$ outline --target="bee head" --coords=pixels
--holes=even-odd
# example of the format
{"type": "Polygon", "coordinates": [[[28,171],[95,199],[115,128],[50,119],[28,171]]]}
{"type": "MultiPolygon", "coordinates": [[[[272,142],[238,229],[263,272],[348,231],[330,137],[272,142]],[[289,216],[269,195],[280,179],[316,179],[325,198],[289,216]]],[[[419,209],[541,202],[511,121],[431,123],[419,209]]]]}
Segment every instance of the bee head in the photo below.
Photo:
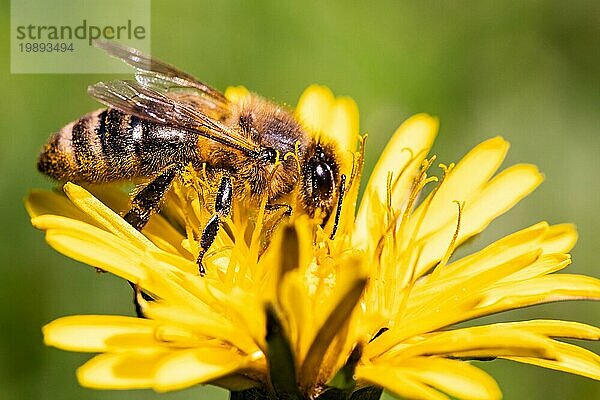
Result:
{"type": "Polygon", "coordinates": [[[335,158],[335,150],[331,147],[317,142],[313,152],[308,152],[302,179],[303,193],[303,200],[305,208],[309,215],[314,216],[319,212],[323,214],[324,222],[329,217],[335,204],[337,189],[339,178],[339,169],[338,164],[335,158]]]}

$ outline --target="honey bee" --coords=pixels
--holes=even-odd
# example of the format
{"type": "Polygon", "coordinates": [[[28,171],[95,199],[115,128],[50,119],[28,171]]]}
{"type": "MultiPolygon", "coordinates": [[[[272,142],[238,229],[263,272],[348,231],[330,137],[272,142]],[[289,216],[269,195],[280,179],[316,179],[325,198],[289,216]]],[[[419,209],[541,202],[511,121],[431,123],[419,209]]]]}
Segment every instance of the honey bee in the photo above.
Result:
{"type": "Polygon", "coordinates": [[[316,138],[285,108],[253,94],[241,102],[231,102],[220,92],[168,64],[150,57],[135,49],[110,42],[96,42],[95,45],[135,68],[135,80],[121,80],[96,83],[88,88],[88,93],[108,107],[89,113],[65,126],[52,136],[42,150],[37,163],[39,171],[59,181],[72,181],[78,183],[103,183],[145,178],[149,181],[131,200],[131,209],[122,217],[138,230],[142,230],[152,213],[157,210],[163,197],[184,166],[220,172],[213,214],[202,231],[197,262],[201,276],[206,272],[201,260],[217,235],[222,219],[230,214],[233,198],[245,199],[256,206],[266,194],[268,208],[286,207],[292,212],[302,212],[327,222],[337,207],[331,236],[335,235],[345,189],[345,175],[341,174],[337,147],[316,138]],[[291,153],[295,157],[281,157],[291,153]]]}

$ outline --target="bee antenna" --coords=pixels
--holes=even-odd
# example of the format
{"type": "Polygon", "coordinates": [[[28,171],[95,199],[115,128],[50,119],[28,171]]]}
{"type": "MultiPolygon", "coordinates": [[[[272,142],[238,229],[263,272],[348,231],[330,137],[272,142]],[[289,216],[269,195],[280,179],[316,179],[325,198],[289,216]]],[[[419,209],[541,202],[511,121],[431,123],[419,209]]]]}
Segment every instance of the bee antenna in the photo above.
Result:
{"type": "Polygon", "coordinates": [[[343,197],[345,193],[346,179],[346,175],[342,173],[339,189],[339,193],[336,211],[332,232],[330,236],[330,240],[334,239],[337,231],[341,214],[342,207],[343,201],[343,197]]]}

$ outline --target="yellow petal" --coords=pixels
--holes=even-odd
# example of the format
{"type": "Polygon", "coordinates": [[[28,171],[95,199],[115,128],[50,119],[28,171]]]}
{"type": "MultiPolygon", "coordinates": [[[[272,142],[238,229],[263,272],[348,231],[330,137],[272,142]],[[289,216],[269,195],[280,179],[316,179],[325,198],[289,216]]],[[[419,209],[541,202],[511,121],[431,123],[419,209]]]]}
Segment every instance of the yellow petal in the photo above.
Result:
{"type": "MultiPolygon", "coordinates": [[[[479,296],[472,297],[468,297],[452,298],[446,299],[441,302],[428,304],[429,308],[420,310],[420,313],[414,313],[410,315],[411,321],[405,324],[401,323],[395,325],[383,334],[368,343],[363,351],[364,357],[369,358],[375,357],[380,355],[396,345],[416,335],[436,330],[464,320],[463,316],[475,307],[479,302],[479,296]]],[[[404,321],[403,317],[399,315],[398,321],[404,321]]]]}
{"type": "Polygon", "coordinates": [[[64,350],[86,352],[103,352],[108,351],[112,348],[107,342],[112,338],[123,335],[152,336],[157,325],[156,321],[131,317],[99,315],[79,315],[60,318],[51,322],[43,327],[44,341],[46,345],[57,347],[64,350]]]}
{"type": "MultiPolygon", "coordinates": [[[[323,255],[319,261],[321,265],[317,267],[317,262],[314,258],[314,231],[307,219],[296,221],[296,230],[298,237],[298,267],[282,275],[281,280],[277,285],[277,302],[286,316],[286,321],[290,343],[295,350],[299,361],[303,360],[315,337],[335,308],[342,303],[345,296],[361,281],[365,278],[365,264],[362,259],[362,255],[349,252],[333,257],[323,255]]],[[[276,238],[275,246],[277,250],[281,248],[281,237],[276,238]]],[[[347,318],[348,314],[342,316],[347,318]]]]}
{"type": "Polygon", "coordinates": [[[150,249],[145,252],[152,259],[150,268],[159,267],[158,270],[167,270],[175,272],[186,272],[189,274],[196,275],[198,271],[197,263],[176,253],[173,253],[158,249],[150,249]]]}
{"type": "MultiPolygon", "coordinates": [[[[480,192],[499,167],[504,159],[509,148],[509,144],[499,136],[481,143],[471,150],[456,166],[448,175],[440,186],[427,210],[418,234],[419,238],[427,235],[439,229],[449,222],[456,219],[456,201],[463,202],[468,206],[473,198],[480,192]]],[[[419,220],[418,216],[425,211],[426,200],[417,209],[411,218],[413,226],[419,220]]]]}
{"type": "MultiPolygon", "coordinates": [[[[517,256],[525,254],[539,248],[544,248],[544,239],[552,227],[548,228],[548,223],[542,222],[512,234],[501,239],[473,254],[458,260],[440,269],[436,275],[428,275],[422,278],[412,296],[411,301],[428,296],[431,291],[440,291],[445,284],[449,284],[459,279],[480,274],[484,271],[517,256]]],[[[570,264],[571,260],[569,255],[561,254],[547,254],[541,256],[531,264],[516,272],[503,278],[498,282],[507,282],[524,280],[551,273],[564,268],[570,264]]]]}
{"type": "Polygon", "coordinates": [[[384,355],[383,358],[394,363],[400,363],[404,359],[416,356],[427,355],[441,355],[462,356],[467,353],[472,356],[485,357],[491,357],[515,355],[530,355],[542,358],[554,358],[554,351],[547,338],[539,335],[516,329],[500,329],[494,325],[486,325],[445,331],[431,335],[427,338],[416,343],[393,349],[384,355]]]}
{"type": "Polygon", "coordinates": [[[543,255],[533,263],[527,267],[507,277],[500,280],[498,283],[523,281],[555,272],[567,267],[571,262],[571,257],[566,254],[559,254],[549,254],[543,255]]]}
{"type": "Polygon", "coordinates": [[[227,375],[239,369],[243,368],[250,358],[243,356],[227,348],[208,348],[197,348],[175,352],[161,360],[160,364],[156,371],[155,379],[153,383],[153,388],[159,392],[163,392],[181,389],[201,383],[205,383],[210,381],[227,375]]]}
{"type": "MultiPolygon", "coordinates": [[[[219,338],[228,342],[242,350],[249,353],[256,351],[257,346],[252,337],[242,325],[235,318],[235,295],[226,295],[221,299],[204,300],[219,291],[212,287],[205,277],[183,275],[191,281],[172,279],[170,275],[163,272],[149,272],[150,278],[142,283],[149,282],[148,286],[152,288],[154,293],[167,301],[142,302],[143,311],[151,318],[164,319],[190,326],[199,333],[211,337],[219,338]],[[191,282],[198,283],[195,288],[191,287],[191,282]],[[207,286],[202,289],[202,283],[207,286]]],[[[250,307],[246,304],[245,310],[249,313],[248,318],[252,318],[256,315],[248,311],[250,307]]],[[[259,321],[259,318],[253,318],[259,321]]]]}
{"type": "Polygon", "coordinates": [[[184,326],[193,327],[199,333],[209,336],[227,339],[229,335],[233,335],[233,328],[228,320],[223,316],[213,311],[206,307],[206,313],[200,313],[197,309],[193,309],[177,302],[158,300],[156,301],[144,302],[143,312],[146,317],[157,320],[169,321],[184,326]]]}
{"type": "Polygon", "coordinates": [[[87,191],[79,186],[68,182],[64,186],[64,191],[73,203],[75,205],[92,218],[106,230],[141,248],[153,247],[152,243],[142,234],[134,228],[121,217],[93,196],[87,191]]]}
{"type": "Polygon", "coordinates": [[[332,92],[326,86],[312,85],[304,91],[299,100],[295,112],[297,118],[313,133],[326,142],[333,142],[340,151],[343,173],[350,174],[349,167],[352,163],[348,158],[355,150],[359,132],[358,107],[352,98],[344,97],[335,98],[332,92]]]}
{"type": "Polygon", "coordinates": [[[501,310],[518,308],[528,305],[544,303],[554,301],[579,299],[600,300],[600,280],[590,277],[581,275],[561,274],[553,274],[518,282],[514,282],[506,284],[501,284],[487,291],[479,307],[495,313],[501,310]]]}
{"type": "Polygon", "coordinates": [[[409,298],[404,310],[396,318],[396,325],[387,332],[368,344],[364,352],[370,357],[380,354],[396,344],[419,333],[430,332],[458,322],[470,319],[464,316],[469,315],[476,306],[481,302],[481,291],[492,285],[500,279],[515,272],[531,263],[537,258],[538,252],[534,251],[520,255],[501,264],[488,269],[476,275],[470,275],[431,286],[423,295],[417,290],[409,298]]]}
{"type": "Polygon", "coordinates": [[[576,227],[572,224],[560,224],[552,226],[552,227],[545,237],[543,244],[544,252],[549,253],[565,253],[570,251],[576,243],[578,238],[576,227]]]}
{"type": "MultiPolygon", "coordinates": [[[[455,194],[465,196],[461,198],[466,201],[461,216],[461,222],[457,240],[458,245],[472,236],[482,231],[496,218],[511,208],[524,197],[531,193],[541,182],[543,178],[535,166],[529,165],[516,165],[505,170],[486,185],[478,194],[471,197],[465,194],[455,194]]],[[[443,225],[438,222],[445,219],[439,211],[435,213],[440,220],[431,220],[429,228],[438,229],[431,236],[424,239],[426,243],[422,251],[416,271],[418,277],[443,257],[455,234],[457,217],[456,210],[456,205],[449,201],[448,205],[453,204],[453,212],[450,219],[446,218],[447,223],[443,225]]],[[[505,153],[498,149],[497,162],[500,162],[505,153]]],[[[432,202],[431,211],[437,195],[432,202]]],[[[460,185],[460,181],[455,184],[460,185]]],[[[446,185],[445,181],[442,186],[446,185]]]]}
{"type": "Polygon", "coordinates": [[[108,353],[99,355],[91,359],[77,370],[77,377],[80,384],[86,387],[98,389],[142,389],[153,387],[155,373],[157,366],[164,357],[170,353],[162,352],[151,352],[147,353],[127,352],[114,354],[108,353]]]}
{"type": "Polygon", "coordinates": [[[154,213],[143,230],[143,234],[147,237],[158,247],[165,251],[172,253],[177,253],[187,257],[191,254],[188,251],[184,249],[181,243],[184,239],[184,236],[169,222],[162,216],[154,213]]]}
{"type": "Polygon", "coordinates": [[[359,133],[359,118],[358,107],[353,99],[346,97],[338,97],[334,101],[330,117],[329,126],[322,133],[337,144],[339,149],[343,152],[355,152],[357,140],[359,133]]]}
{"type": "Polygon", "coordinates": [[[536,251],[540,246],[541,241],[548,230],[548,223],[539,223],[530,227],[517,232],[503,238],[493,243],[480,251],[458,260],[436,271],[436,276],[428,275],[423,278],[416,296],[423,296],[430,290],[434,290],[439,291],[440,286],[446,282],[450,283],[458,279],[478,275],[487,270],[517,257],[536,251]]]}
{"type": "Polygon", "coordinates": [[[87,217],[83,212],[73,205],[73,204],[64,194],[46,190],[32,190],[25,199],[25,206],[27,211],[31,218],[48,214],[64,216],[70,218],[90,222],[91,218],[87,217]]]}
{"type": "Polygon", "coordinates": [[[309,385],[316,381],[327,350],[331,345],[336,336],[348,323],[352,312],[362,294],[367,281],[366,279],[358,279],[342,297],[340,301],[331,312],[317,333],[309,349],[300,369],[300,376],[304,384],[309,385]]]}
{"type": "Polygon", "coordinates": [[[494,219],[505,212],[510,209],[522,199],[529,194],[542,183],[543,177],[536,166],[527,164],[518,164],[510,167],[504,170],[491,180],[471,202],[465,204],[465,213],[464,217],[465,223],[460,228],[465,232],[474,233],[482,230],[494,219]]]}
{"type": "Polygon", "coordinates": [[[358,244],[363,244],[368,241],[372,228],[378,230],[383,229],[377,225],[381,225],[381,213],[374,210],[377,204],[386,204],[388,175],[390,172],[394,182],[392,196],[392,204],[395,209],[400,209],[406,201],[412,181],[422,161],[427,154],[437,134],[439,123],[437,119],[426,114],[417,114],[404,122],[396,131],[386,146],[373,170],[368,182],[363,200],[360,205],[357,216],[353,240],[358,244]]]}
{"type": "Polygon", "coordinates": [[[438,323],[448,324],[448,318],[456,317],[460,315],[453,310],[463,303],[471,301],[479,304],[481,292],[492,285],[500,279],[531,264],[537,257],[539,252],[531,251],[507,260],[500,264],[491,266],[477,274],[458,277],[439,282],[421,295],[420,291],[410,298],[404,313],[399,320],[407,325],[412,321],[416,327],[426,330],[424,332],[444,327],[438,323]],[[418,322],[427,319],[426,323],[418,322]]]}
{"type": "Polygon", "coordinates": [[[388,367],[372,366],[358,366],[356,370],[356,377],[361,381],[366,381],[370,383],[386,389],[400,397],[413,400],[449,400],[447,396],[432,388],[405,374],[400,370],[388,367]]]}
{"type": "Polygon", "coordinates": [[[250,92],[243,86],[229,86],[225,91],[225,97],[227,97],[227,99],[233,103],[239,103],[250,95],[250,92]]]}
{"type": "Polygon", "coordinates": [[[523,321],[493,324],[489,325],[501,329],[510,328],[514,328],[544,336],[591,340],[600,340],[600,328],[577,322],[556,320],[530,320],[528,321],[523,321]]]}
{"type": "MultiPolygon", "coordinates": [[[[386,198],[388,172],[392,172],[395,176],[393,178],[398,179],[400,173],[406,166],[409,162],[414,165],[412,171],[405,171],[404,176],[408,182],[412,179],[416,170],[429,150],[437,133],[439,126],[438,119],[425,114],[417,114],[406,120],[395,132],[383,151],[377,162],[369,179],[367,186],[368,190],[377,193],[378,198],[382,200],[386,198]]],[[[409,182],[405,184],[396,186],[398,193],[393,195],[402,196],[406,194],[409,182]]],[[[406,199],[398,199],[399,202],[391,202],[396,205],[406,199]]]]}
{"type": "Polygon", "coordinates": [[[596,380],[600,380],[600,357],[597,355],[583,348],[568,343],[555,342],[554,345],[556,353],[556,360],[543,359],[528,357],[503,357],[511,360],[557,370],[580,375],[596,380]]]}
{"type": "Polygon", "coordinates": [[[146,271],[140,265],[139,261],[143,254],[129,242],[94,226],[78,221],[63,217],[51,215],[44,215],[33,218],[32,223],[38,229],[46,230],[46,240],[51,247],[68,257],[112,273],[133,282],[139,282],[145,279],[146,271]]]}
{"type": "Polygon", "coordinates": [[[325,132],[329,127],[329,123],[333,106],[335,99],[333,94],[330,89],[324,86],[315,85],[311,85],[304,91],[299,100],[295,111],[296,115],[304,125],[314,132],[325,132]]]}
{"type": "Polygon", "coordinates": [[[287,316],[286,321],[290,344],[294,350],[299,360],[303,360],[316,333],[315,320],[314,315],[315,311],[312,307],[311,299],[306,292],[306,287],[303,283],[303,280],[298,275],[298,271],[294,270],[286,274],[279,285],[278,301],[287,316]]]}
{"type": "MultiPolygon", "coordinates": [[[[160,234],[156,234],[155,232],[149,233],[148,229],[144,229],[144,235],[156,246],[160,249],[166,252],[174,254],[181,254],[190,255],[190,252],[185,249],[181,244],[184,239],[180,234],[180,240],[174,242],[166,239],[160,234]]],[[[173,232],[179,235],[174,229],[173,232]]],[[[169,223],[167,226],[172,227],[169,223]]],[[[170,235],[164,235],[168,237],[170,235]]]]}
{"type": "Polygon", "coordinates": [[[395,367],[400,369],[407,375],[425,384],[433,387],[456,398],[463,399],[501,399],[502,395],[497,383],[486,373],[480,369],[462,361],[430,357],[416,357],[403,362],[401,367],[395,367]]]}
{"type": "MultiPolygon", "coordinates": [[[[166,251],[187,255],[190,254],[181,245],[184,238],[182,234],[161,214],[168,209],[171,202],[167,199],[160,214],[156,213],[152,214],[148,222],[143,229],[143,234],[158,247],[166,251]]],[[[90,192],[100,201],[111,209],[124,211],[129,209],[130,205],[130,197],[119,188],[111,185],[101,185],[101,187],[90,188],[90,192]]],[[[170,192],[167,192],[166,198],[168,197],[170,192]]]]}
{"type": "MultiPolygon", "coordinates": [[[[34,190],[30,192],[25,201],[25,206],[31,218],[43,215],[54,215],[61,216],[87,223],[103,229],[107,228],[77,207],[74,204],[65,194],[46,190],[34,190]]],[[[182,236],[161,216],[154,214],[144,230],[144,233],[156,239],[161,248],[167,247],[182,252],[181,244],[182,236]],[[156,236],[159,231],[160,238],[156,236]],[[165,240],[169,242],[165,244],[165,240]]],[[[113,210],[126,209],[127,205],[127,196],[121,192],[112,187],[103,187],[100,198],[96,193],[94,196],[100,199],[113,210]]]]}

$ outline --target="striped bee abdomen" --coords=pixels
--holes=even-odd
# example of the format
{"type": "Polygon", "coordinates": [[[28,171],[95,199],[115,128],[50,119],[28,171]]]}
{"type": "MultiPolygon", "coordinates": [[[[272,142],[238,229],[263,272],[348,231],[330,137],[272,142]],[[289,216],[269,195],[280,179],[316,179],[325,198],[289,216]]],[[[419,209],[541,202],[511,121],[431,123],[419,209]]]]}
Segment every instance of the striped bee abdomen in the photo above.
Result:
{"type": "Polygon", "coordinates": [[[123,180],[154,175],[172,163],[193,161],[196,154],[196,144],[197,138],[195,134],[171,127],[156,124],[110,108],[92,112],[67,125],[53,135],[44,147],[38,160],[38,169],[43,173],[59,181],[66,181],[96,183],[123,180]]]}

